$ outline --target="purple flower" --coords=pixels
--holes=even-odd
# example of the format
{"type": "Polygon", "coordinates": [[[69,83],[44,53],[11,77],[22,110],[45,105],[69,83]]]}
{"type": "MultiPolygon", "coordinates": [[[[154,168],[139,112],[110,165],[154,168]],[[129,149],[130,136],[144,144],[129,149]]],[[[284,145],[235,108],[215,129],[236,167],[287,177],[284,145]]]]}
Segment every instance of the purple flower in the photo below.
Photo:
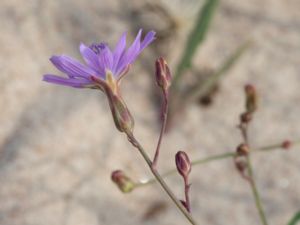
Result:
{"type": "Polygon", "coordinates": [[[86,64],[86,65],[66,55],[52,56],[50,60],[56,68],[67,75],[67,77],[63,77],[51,74],[47,74],[42,77],[44,81],[51,83],[79,88],[99,88],[103,90],[107,88],[114,92],[118,92],[118,83],[123,76],[128,71],[129,67],[135,60],[145,47],[146,48],[155,38],[155,31],[149,31],[141,42],[142,29],[140,29],[134,41],[130,47],[126,50],[126,33],[124,33],[118,42],[113,52],[106,43],[93,44],[89,46],[87,46],[82,43],[80,45],[80,52],[86,64]]]}

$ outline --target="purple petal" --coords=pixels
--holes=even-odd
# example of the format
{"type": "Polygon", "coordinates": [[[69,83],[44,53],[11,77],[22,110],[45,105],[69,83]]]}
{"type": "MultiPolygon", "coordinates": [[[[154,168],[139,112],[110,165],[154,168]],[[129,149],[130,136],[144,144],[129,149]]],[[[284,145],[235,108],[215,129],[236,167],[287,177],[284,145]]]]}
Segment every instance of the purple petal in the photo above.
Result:
{"type": "Polygon", "coordinates": [[[126,55],[127,60],[125,61],[128,61],[128,64],[132,63],[136,57],[139,52],[140,48],[140,42],[142,31],[142,29],[140,29],[137,35],[135,40],[132,45],[128,48],[126,55]]]}
{"type": "Polygon", "coordinates": [[[116,69],[120,59],[124,52],[126,47],[126,37],[127,33],[125,31],[121,37],[117,44],[115,49],[113,53],[113,72],[117,72],[115,71],[116,69]]]}
{"type": "Polygon", "coordinates": [[[51,62],[62,72],[67,74],[68,76],[73,77],[83,77],[85,78],[90,76],[91,75],[95,75],[96,72],[90,68],[82,64],[78,61],[68,56],[62,55],[60,56],[52,56],[50,59],[51,62]]]}
{"type": "Polygon", "coordinates": [[[113,62],[113,55],[111,51],[107,45],[101,50],[101,52],[99,54],[99,59],[100,65],[102,65],[104,71],[100,71],[104,74],[105,74],[105,70],[107,69],[112,70],[113,62]]]}
{"type": "Polygon", "coordinates": [[[157,34],[153,31],[151,31],[147,33],[142,42],[141,45],[139,52],[140,52],[145,48],[151,43],[153,42],[155,38],[155,34],[157,34]]]}
{"type": "Polygon", "coordinates": [[[88,66],[89,66],[95,70],[95,71],[99,70],[99,62],[97,54],[88,47],[82,43],[80,45],[80,50],[81,54],[88,66]]]}
{"type": "Polygon", "coordinates": [[[66,78],[54,75],[48,74],[47,74],[43,76],[43,81],[45,81],[51,83],[67,86],[78,88],[83,88],[87,86],[88,85],[92,84],[92,82],[86,79],[80,79],[70,78],[66,78]]]}
{"type": "Polygon", "coordinates": [[[132,63],[138,54],[139,53],[140,45],[140,40],[142,32],[142,29],[140,29],[134,41],[130,47],[128,49],[122,56],[118,65],[116,69],[116,74],[118,74],[119,75],[124,69],[127,65],[132,63]]]}

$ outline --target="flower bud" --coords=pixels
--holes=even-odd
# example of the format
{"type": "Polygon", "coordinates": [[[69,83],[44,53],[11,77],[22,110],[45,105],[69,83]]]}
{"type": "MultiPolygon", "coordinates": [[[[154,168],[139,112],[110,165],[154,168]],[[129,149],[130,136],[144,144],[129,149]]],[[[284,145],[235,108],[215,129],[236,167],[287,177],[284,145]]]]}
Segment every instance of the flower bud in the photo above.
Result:
{"type": "Polygon", "coordinates": [[[293,143],[289,140],[286,140],[282,143],[281,147],[286,150],[290,148],[292,144],[293,143]]]}
{"type": "Polygon", "coordinates": [[[191,163],[188,156],[185,152],[181,151],[178,151],[175,157],[176,166],[179,173],[185,178],[189,177],[188,176],[191,171],[191,163]]]}
{"type": "Polygon", "coordinates": [[[246,161],[239,159],[241,160],[235,159],[235,164],[236,168],[240,174],[241,173],[244,177],[245,173],[245,171],[247,167],[247,165],[246,161]]]}
{"type": "Polygon", "coordinates": [[[168,66],[166,61],[161,57],[157,59],[155,63],[156,69],[156,81],[158,86],[162,88],[166,94],[171,84],[171,73],[168,66]]]}
{"type": "Polygon", "coordinates": [[[254,113],[256,111],[257,107],[257,96],[255,87],[252,85],[249,84],[245,86],[246,102],[246,109],[248,113],[254,113]]]}
{"type": "Polygon", "coordinates": [[[242,123],[246,123],[246,124],[250,122],[252,119],[252,114],[248,112],[245,112],[241,114],[240,117],[240,122],[242,123]]]}
{"type": "Polygon", "coordinates": [[[113,171],[111,177],[112,180],[118,187],[123,193],[127,193],[131,192],[134,188],[135,187],[134,183],[130,178],[125,175],[123,171],[119,170],[115,170],[117,171],[113,171]]]}
{"type": "Polygon", "coordinates": [[[237,147],[236,151],[239,156],[244,156],[248,154],[249,152],[249,146],[245,144],[241,144],[237,147]]]}

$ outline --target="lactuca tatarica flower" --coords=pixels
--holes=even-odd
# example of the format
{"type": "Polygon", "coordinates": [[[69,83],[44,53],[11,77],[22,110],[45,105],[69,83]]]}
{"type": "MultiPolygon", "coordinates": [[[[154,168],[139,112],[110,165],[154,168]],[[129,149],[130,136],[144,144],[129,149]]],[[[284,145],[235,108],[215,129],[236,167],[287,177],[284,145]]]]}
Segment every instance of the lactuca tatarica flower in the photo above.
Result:
{"type": "Polygon", "coordinates": [[[90,88],[102,90],[107,96],[116,126],[122,132],[132,132],[134,121],[125,103],[120,94],[119,85],[121,80],[128,71],[131,64],[135,61],[137,57],[155,38],[155,32],[151,31],[146,34],[143,40],[141,40],[142,30],[140,29],[134,41],[130,47],[126,48],[126,33],[123,34],[117,44],[114,50],[111,50],[106,43],[97,43],[87,46],[81,42],[79,49],[82,56],[86,64],[84,64],[66,55],[52,56],[50,60],[58,70],[59,70],[68,76],[64,77],[50,74],[43,75],[43,80],[50,83],[78,88],[90,88]]]}
{"type": "Polygon", "coordinates": [[[117,83],[125,75],[128,70],[128,68],[142,51],[145,48],[155,39],[155,32],[151,31],[146,34],[145,38],[141,41],[142,30],[140,29],[134,41],[130,47],[126,50],[126,33],[124,33],[118,42],[113,52],[106,43],[100,43],[87,46],[81,42],[79,50],[86,64],[86,65],[66,55],[52,56],[50,60],[58,70],[59,70],[68,76],[65,78],[60,76],[49,74],[44,75],[43,80],[47,82],[78,88],[84,88],[89,87],[96,88],[100,85],[94,81],[100,79],[108,84],[112,85],[111,81],[117,83]]]}

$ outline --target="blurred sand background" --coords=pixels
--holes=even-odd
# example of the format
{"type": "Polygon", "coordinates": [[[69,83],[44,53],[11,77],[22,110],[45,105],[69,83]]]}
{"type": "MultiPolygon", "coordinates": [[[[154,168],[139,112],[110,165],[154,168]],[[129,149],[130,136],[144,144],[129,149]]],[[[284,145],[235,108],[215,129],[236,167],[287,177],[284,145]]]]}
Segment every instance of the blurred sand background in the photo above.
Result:
{"type": "MultiPolygon", "coordinates": [[[[0,225],[128,225],[141,224],[180,225],[188,224],[157,185],[149,186],[126,195],[122,194],[110,180],[111,170],[123,169],[135,179],[144,178],[151,176],[142,159],[126,140],[125,136],[117,132],[114,126],[105,97],[98,91],[67,88],[48,84],[41,81],[43,73],[57,72],[48,60],[51,55],[64,53],[79,58],[78,46],[81,41],[87,43],[104,40],[113,46],[124,31],[128,30],[131,41],[138,27],[157,30],[160,35],[168,26],[168,22],[159,15],[145,10],[144,1],[101,0],[72,0],[53,1],[31,0],[1,0],[0,5],[0,110],[0,225]],[[162,212],[145,219],[150,208],[160,205],[162,212]]],[[[243,109],[243,84],[250,82],[257,86],[260,96],[260,108],[250,129],[250,136],[253,147],[276,143],[288,138],[300,138],[300,0],[247,0],[243,1],[223,0],[220,5],[207,39],[197,54],[194,63],[200,67],[217,67],[241,43],[250,37],[255,43],[222,82],[220,91],[211,107],[203,108],[195,104],[189,107],[186,114],[164,139],[159,167],[162,172],[174,167],[174,154],[179,150],[186,150],[193,159],[232,150],[242,141],[236,126],[238,117],[243,109]]],[[[153,63],[158,54],[154,49],[160,49],[160,54],[166,55],[173,69],[199,5],[196,1],[168,1],[161,3],[178,21],[181,27],[166,41],[158,39],[154,45],[146,50],[131,69],[130,74],[122,84],[122,91],[136,122],[135,133],[151,155],[154,149],[159,131],[157,120],[157,107],[153,101],[153,63]]],[[[191,180],[192,209],[195,218],[200,224],[213,225],[247,225],[260,224],[248,184],[238,175],[231,160],[225,160],[193,168],[191,180]]],[[[256,177],[270,225],[284,225],[300,207],[300,147],[294,147],[289,152],[275,151],[269,154],[257,154],[253,156],[256,177]]],[[[174,176],[166,180],[178,195],[183,196],[180,176],[174,176]]]]}

